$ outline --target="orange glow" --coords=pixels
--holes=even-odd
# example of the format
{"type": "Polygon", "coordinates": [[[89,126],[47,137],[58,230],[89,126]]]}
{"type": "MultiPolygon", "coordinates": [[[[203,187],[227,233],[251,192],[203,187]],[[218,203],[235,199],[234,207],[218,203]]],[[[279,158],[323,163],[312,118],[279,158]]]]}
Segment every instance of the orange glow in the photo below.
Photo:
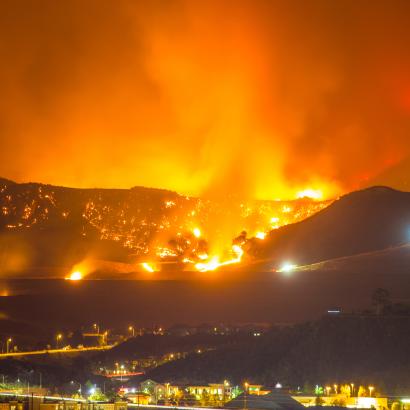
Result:
{"type": "Polygon", "coordinates": [[[7,62],[1,70],[3,99],[9,102],[0,119],[11,135],[19,135],[18,142],[24,149],[13,152],[14,138],[2,140],[0,174],[9,178],[83,187],[128,187],[139,185],[172,189],[185,194],[223,194],[228,186],[231,193],[259,199],[294,198],[296,193],[318,181],[324,198],[332,197],[353,187],[361,174],[378,175],[387,168],[383,159],[393,157],[396,163],[409,155],[408,125],[402,126],[403,109],[408,113],[409,89],[406,34],[408,25],[400,6],[386,6],[395,24],[386,28],[390,36],[380,36],[380,27],[385,27],[385,17],[378,7],[364,9],[352,1],[340,12],[352,19],[358,62],[351,64],[352,49],[348,42],[334,46],[341,38],[334,12],[328,7],[309,8],[309,2],[303,2],[295,9],[291,3],[248,1],[242,3],[180,0],[162,3],[152,2],[111,2],[98,12],[100,17],[91,23],[81,16],[96,14],[95,2],[65,2],[58,11],[51,2],[43,3],[41,13],[20,13],[19,2],[6,2],[4,15],[18,16],[19,36],[15,35],[13,23],[0,26],[2,38],[15,38],[3,51],[2,59],[7,62]],[[37,118],[39,105],[49,112],[47,126],[37,118]],[[363,10],[369,14],[370,28],[362,28],[363,10]],[[75,53],[78,39],[82,39],[83,53],[75,53]],[[68,67],[82,67],[73,76],[68,67]],[[42,24],[42,18],[57,24],[42,24]],[[381,110],[378,101],[383,101],[385,109],[381,110]],[[71,18],[76,24],[66,24],[71,18]],[[371,84],[383,84],[376,89],[371,84]]]}
{"type": "Polygon", "coordinates": [[[143,263],[141,263],[141,265],[145,271],[152,273],[154,273],[156,271],[153,264],[152,264],[145,262],[143,263]]]}
{"type": "Polygon", "coordinates": [[[83,274],[79,271],[77,270],[73,272],[65,279],[73,281],[78,281],[83,279],[83,274]]]}
{"type": "Polygon", "coordinates": [[[319,200],[323,198],[323,194],[321,190],[308,188],[298,192],[297,194],[297,198],[308,198],[312,199],[319,200]]]}
{"type": "Polygon", "coordinates": [[[88,275],[96,270],[96,262],[90,258],[87,257],[87,258],[73,266],[70,272],[64,279],[69,280],[74,282],[83,280],[88,275]]]}
{"type": "Polygon", "coordinates": [[[198,228],[194,228],[193,231],[194,236],[197,238],[201,237],[201,230],[198,228]]]}
{"type": "Polygon", "coordinates": [[[255,236],[257,238],[261,240],[264,240],[266,236],[266,233],[264,232],[257,232],[255,236]]]}
{"type": "Polygon", "coordinates": [[[221,262],[219,256],[215,256],[211,258],[206,262],[200,262],[195,265],[196,269],[201,272],[213,271],[223,266],[240,263],[243,255],[243,251],[241,247],[237,245],[232,245],[232,252],[235,256],[234,258],[221,262]]]}

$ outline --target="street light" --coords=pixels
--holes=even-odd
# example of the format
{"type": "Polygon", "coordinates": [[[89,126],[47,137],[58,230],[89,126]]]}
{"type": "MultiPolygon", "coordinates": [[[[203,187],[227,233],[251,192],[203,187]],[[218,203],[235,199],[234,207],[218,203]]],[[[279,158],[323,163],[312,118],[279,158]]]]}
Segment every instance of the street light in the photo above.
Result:
{"type": "Polygon", "coordinates": [[[6,353],[9,353],[9,348],[11,341],[12,343],[12,338],[8,338],[6,342],[6,353]]]}
{"type": "Polygon", "coordinates": [[[59,347],[59,341],[62,340],[63,335],[60,333],[56,335],[56,346],[58,350],[59,347]]]}
{"type": "Polygon", "coordinates": [[[249,383],[247,382],[246,382],[244,384],[245,389],[244,396],[244,409],[247,409],[247,392],[249,387],[249,383]]]}
{"type": "Polygon", "coordinates": [[[327,397],[328,395],[329,397],[331,388],[330,386],[326,386],[327,397]]]}
{"type": "Polygon", "coordinates": [[[98,324],[96,322],[95,324],[94,322],[93,327],[96,331],[98,335],[100,333],[100,329],[98,324]]]}
{"type": "Polygon", "coordinates": [[[72,384],[72,385],[76,383],[77,383],[79,387],[78,391],[81,398],[82,392],[82,387],[81,383],[73,381],[71,381],[70,384],[72,384]]]}
{"type": "Polygon", "coordinates": [[[351,388],[351,396],[354,397],[354,383],[352,383],[350,384],[351,388]]]}
{"type": "Polygon", "coordinates": [[[135,337],[135,331],[134,326],[129,326],[128,329],[129,331],[132,335],[132,337],[135,337]]]}
{"type": "Polygon", "coordinates": [[[372,392],[374,389],[374,387],[373,386],[369,386],[369,388],[370,398],[372,396],[372,392]]]}

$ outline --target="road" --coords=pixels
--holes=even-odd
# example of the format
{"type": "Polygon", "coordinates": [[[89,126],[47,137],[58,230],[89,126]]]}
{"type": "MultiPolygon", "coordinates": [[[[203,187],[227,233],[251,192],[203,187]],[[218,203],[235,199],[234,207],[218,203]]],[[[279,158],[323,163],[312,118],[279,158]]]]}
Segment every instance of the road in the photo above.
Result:
{"type": "MultiPolygon", "coordinates": [[[[33,398],[40,398],[48,400],[64,401],[68,401],[81,403],[94,402],[86,399],[75,399],[67,397],[57,396],[43,396],[27,394],[2,393],[0,391],[0,396],[12,397],[33,398]]],[[[187,410],[218,410],[218,408],[194,407],[189,407],[161,405],[146,405],[130,403],[126,406],[136,408],[134,407],[164,409],[187,410]]]]}
{"type": "Polygon", "coordinates": [[[47,349],[42,350],[30,351],[13,352],[5,353],[0,353],[0,359],[3,358],[17,357],[33,355],[56,354],[58,353],[63,354],[92,351],[100,351],[112,349],[113,345],[106,345],[104,346],[87,347],[81,348],[74,348],[66,349],[62,348],[60,349],[51,349],[47,350],[47,349]]]}

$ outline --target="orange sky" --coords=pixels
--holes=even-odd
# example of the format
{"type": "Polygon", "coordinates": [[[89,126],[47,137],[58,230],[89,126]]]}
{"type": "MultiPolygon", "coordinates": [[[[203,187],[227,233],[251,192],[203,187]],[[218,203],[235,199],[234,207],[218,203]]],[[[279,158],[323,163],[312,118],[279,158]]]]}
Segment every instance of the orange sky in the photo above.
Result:
{"type": "Polygon", "coordinates": [[[387,1],[211,0],[135,0],[9,1],[0,2],[0,175],[18,181],[36,181],[79,187],[130,187],[136,185],[163,187],[189,194],[221,195],[228,190],[233,194],[267,199],[293,197],[298,190],[309,188],[322,189],[327,197],[360,186],[410,155],[410,23],[410,3],[406,1],[387,1]]]}

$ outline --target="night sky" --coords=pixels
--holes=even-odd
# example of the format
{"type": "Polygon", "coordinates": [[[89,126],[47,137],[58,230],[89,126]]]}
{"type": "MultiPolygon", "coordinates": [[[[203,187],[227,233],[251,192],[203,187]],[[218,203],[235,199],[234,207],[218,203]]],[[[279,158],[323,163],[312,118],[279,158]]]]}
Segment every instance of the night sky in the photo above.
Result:
{"type": "MultiPolygon", "coordinates": [[[[0,176],[20,181],[35,181],[79,187],[130,187],[136,185],[168,188],[189,194],[220,194],[228,191],[258,198],[292,198],[298,190],[308,188],[321,189],[327,197],[368,184],[380,173],[408,158],[410,151],[410,3],[406,1],[317,1],[265,1],[117,0],[25,1],[5,0],[0,3],[0,176]]],[[[400,188],[401,179],[396,177],[386,182],[400,188]]]]}

